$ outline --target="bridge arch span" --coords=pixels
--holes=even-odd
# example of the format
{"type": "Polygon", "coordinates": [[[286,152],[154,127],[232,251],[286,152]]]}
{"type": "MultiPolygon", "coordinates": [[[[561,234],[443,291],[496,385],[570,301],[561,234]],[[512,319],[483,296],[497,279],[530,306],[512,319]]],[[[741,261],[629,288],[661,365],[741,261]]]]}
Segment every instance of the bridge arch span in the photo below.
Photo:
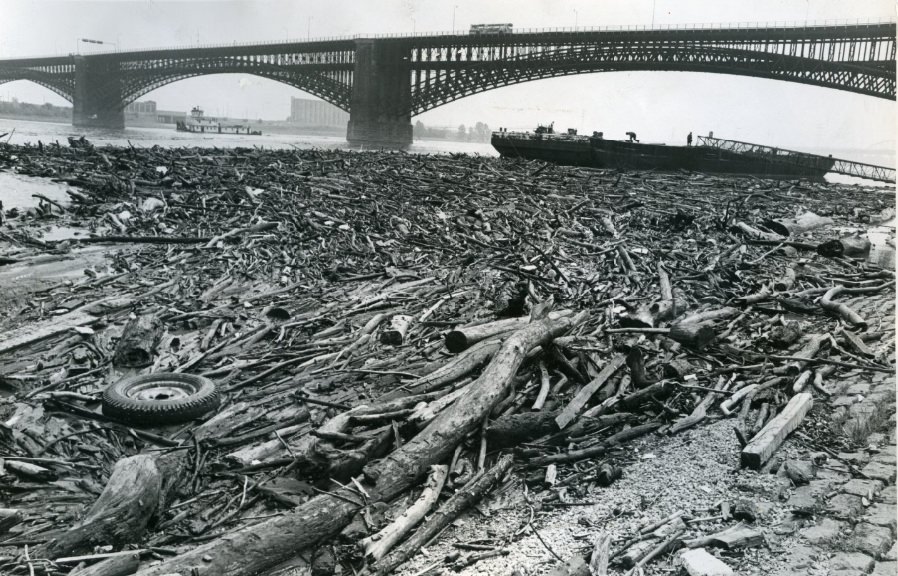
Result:
{"type": "Polygon", "coordinates": [[[185,79],[224,74],[246,74],[276,81],[320,98],[349,113],[350,86],[341,83],[326,73],[305,70],[300,72],[277,66],[259,66],[251,68],[236,69],[230,65],[205,66],[198,69],[190,65],[169,67],[154,74],[139,73],[131,75],[123,72],[121,99],[117,105],[124,107],[156,89],[185,79]]]}
{"type": "Polygon", "coordinates": [[[58,78],[50,77],[45,74],[37,73],[35,74],[7,75],[0,75],[0,85],[21,80],[28,81],[40,86],[49,90],[71,103],[74,99],[73,94],[74,90],[74,86],[70,86],[65,82],[60,82],[58,78]]]}
{"type": "Polygon", "coordinates": [[[878,63],[815,62],[810,68],[805,58],[729,48],[707,47],[686,52],[676,49],[644,48],[621,53],[603,50],[599,47],[581,46],[546,51],[535,55],[509,60],[500,68],[489,62],[454,68],[444,61],[434,80],[420,73],[413,76],[411,105],[414,116],[468,96],[503,87],[541,79],[582,74],[625,71],[670,71],[726,74],[795,82],[881,97],[895,82],[878,63]]]}

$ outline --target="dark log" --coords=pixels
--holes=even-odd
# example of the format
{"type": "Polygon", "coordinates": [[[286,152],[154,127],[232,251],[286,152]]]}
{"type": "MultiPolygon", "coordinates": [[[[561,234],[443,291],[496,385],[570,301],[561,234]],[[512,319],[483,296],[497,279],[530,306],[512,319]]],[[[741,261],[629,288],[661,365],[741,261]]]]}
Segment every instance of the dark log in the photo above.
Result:
{"type": "Polygon", "coordinates": [[[695,374],[697,370],[689,361],[684,358],[676,358],[663,365],[662,370],[663,378],[684,380],[685,377],[689,375],[695,374]]]}
{"type": "Polygon", "coordinates": [[[611,426],[616,426],[631,421],[636,417],[632,414],[627,412],[615,412],[613,413],[596,416],[582,416],[574,423],[563,431],[555,434],[546,440],[546,444],[551,445],[556,445],[565,443],[570,439],[579,439],[611,426]]]}
{"type": "Polygon", "coordinates": [[[624,397],[620,401],[620,405],[628,409],[633,409],[648,401],[652,398],[665,398],[675,386],[670,383],[663,380],[649,386],[624,397]]]}
{"type": "Polygon", "coordinates": [[[554,342],[546,346],[546,350],[554,363],[555,367],[559,370],[574,382],[578,382],[582,384],[589,382],[589,379],[567,358],[562,350],[554,342]]]}
{"type": "Polygon", "coordinates": [[[448,500],[407,540],[386,556],[369,568],[370,573],[376,576],[382,576],[388,574],[410,558],[424,545],[458,517],[462,513],[483,497],[505,474],[511,467],[513,460],[510,455],[505,455],[490,469],[474,478],[458,491],[448,500]]]}
{"type": "MultiPolygon", "coordinates": [[[[529,350],[547,343],[581,322],[585,314],[533,322],[510,336],[467,394],[460,397],[452,407],[442,412],[423,430],[387,458],[368,465],[364,471],[370,501],[389,501],[404,491],[425,474],[429,466],[445,461],[465,437],[480,426],[495,404],[508,395],[515,375],[529,350]]],[[[159,576],[173,573],[192,574],[196,576],[244,576],[261,573],[317,541],[331,537],[350,521],[355,513],[365,505],[354,490],[341,488],[331,493],[323,494],[286,514],[233,532],[140,572],[140,576],[159,576]]]]}
{"type": "Polygon", "coordinates": [[[802,328],[800,323],[793,321],[788,321],[783,324],[775,326],[770,332],[768,339],[771,345],[782,350],[788,348],[802,336],[802,328]]]}
{"type": "Polygon", "coordinates": [[[623,316],[619,319],[618,326],[628,328],[650,328],[655,327],[655,314],[652,310],[657,309],[657,303],[650,305],[642,305],[633,312],[628,312],[626,316],[623,316]]]}
{"type": "Polygon", "coordinates": [[[163,324],[156,314],[145,314],[129,321],[126,325],[116,346],[113,363],[117,366],[136,368],[145,367],[153,363],[154,356],[163,331],[163,324]]]}
{"type": "Polygon", "coordinates": [[[683,345],[695,350],[700,351],[707,347],[716,338],[716,334],[713,328],[706,324],[687,324],[679,323],[672,326],[668,334],[670,338],[683,345]]]}
{"type": "Polygon", "coordinates": [[[824,342],[828,342],[829,338],[828,334],[810,334],[801,349],[791,356],[802,358],[806,360],[793,360],[786,365],[787,374],[794,377],[798,375],[807,364],[820,350],[824,342]]]}
{"type": "Polygon", "coordinates": [[[526,412],[501,416],[490,423],[487,429],[487,441],[491,447],[500,448],[515,446],[519,444],[554,432],[558,429],[555,423],[555,418],[559,412],[542,411],[544,412],[526,412]]]}
{"type": "Polygon", "coordinates": [[[154,457],[146,454],[120,459],[115,465],[103,491],[85,515],[75,526],[59,534],[35,550],[35,557],[54,558],[90,548],[95,545],[110,545],[119,546],[137,541],[143,534],[150,518],[157,508],[163,495],[163,476],[154,457]]]}
{"type": "Polygon", "coordinates": [[[599,469],[596,475],[596,479],[599,486],[606,487],[611,485],[616,480],[622,476],[622,470],[618,467],[605,463],[599,469]]]}
{"type": "Polygon", "coordinates": [[[637,346],[632,346],[629,351],[626,358],[626,363],[630,372],[631,381],[637,389],[641,389],[657,381],[657,378],[652,378],[647,375],[645,371],[645,366],[644,355],[641,349],[637,346]]]}
{"type": "Polygon", "coordinates": [[[865,237],[850,236],[839,239],[830,240],[822,243],[817,246],[817,253],[825,257],[849,257],[862,258],[867,256],[871,248],[871,242],[865,237]]]}
{"type": "Polygon", "coordinates": [[[527,292],[527,283],[518,281],[509,280],[502,284],[496,294],[494,301],[494,311],[498,317],[519,317],[525,314],[527,292]]]}
{"type": "Polygon", "coordinates": [[[578,450],[571,450],[567,452],[534,458],[525,463],[529,469],[545,466],[553,463],[570,462],[603,455],[610,448],[656,430],[662,425],[657,422],[651,422],[646,424],[635,426],[622,431],[606,439],[603,443],[578,450]]]}
{"type": "Polygon", "coordinates": [[[303,470],[304,474],[325,478],[334,478],[341,482],[347,482],[353,477],[359,474],[367,463],[385,455],[389,450],[393,437],[392,425],[387,425],[370,432],[368,439],[361,444],[350,449],[338,449],[330,448],[326,445],[319,445],[316,455],[319,459],[318,466],[308,466],[303,470]]]}
{"type": "Polygon", "coordinates": [[[831,218],[820,216],[811,212],[806,212],[794,218],[782,218],[774,220],[771,219],[765,220],[764,225],[773,232],[785,236],[796,236],[808,231],[835,223],[831,218]]]}

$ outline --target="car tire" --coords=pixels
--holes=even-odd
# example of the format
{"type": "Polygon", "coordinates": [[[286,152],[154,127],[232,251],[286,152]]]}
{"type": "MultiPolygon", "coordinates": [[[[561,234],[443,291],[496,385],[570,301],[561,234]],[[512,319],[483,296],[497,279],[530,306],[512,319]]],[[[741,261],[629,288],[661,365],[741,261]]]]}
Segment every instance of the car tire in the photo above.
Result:
{"type": "Polygon", "coordinates": [[[126,378],[108,387],[103,393],[102,404],[103,414],[117,420],[145,425],[157,425],[184,422],[194,419],[218,407],[220,403],[220,396],[214,383],[207,378],[195,375],[176,373],[157,373],[126,378]]]}

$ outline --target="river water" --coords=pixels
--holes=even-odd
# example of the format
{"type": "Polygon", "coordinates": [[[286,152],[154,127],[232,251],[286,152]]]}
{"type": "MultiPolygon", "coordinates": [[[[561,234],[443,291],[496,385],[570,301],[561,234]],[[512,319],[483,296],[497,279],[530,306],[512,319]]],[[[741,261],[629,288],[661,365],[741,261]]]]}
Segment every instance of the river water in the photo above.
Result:
{"type": "MultiPolygon", "coordinates": [[[[217,147],[222,148],[245,147],[260,147],[277,149],[290,148],[307,149],[311,148],[348,149],[349,145],[343,136],[279,134],[275,133],[258,136],[236,135],[199,134],[176,132],[174,128],[140,127],[131,127],[118,131],[103,129],[75,127],[69,124],[44,122],[26,121],[16,119],[0,118],[0,134],[9,133],[1,141],[17,144],[37,144],[39,139],[45,144],[56,141],[66,146],[68,136],[83,136],[96,145],[102,145],[151,147],[155,145],[167,147],[217,147]]],[[[443,141],[417,141],[407,150],[412,153],[461,153],[499,156],[490,143],[443,141]]]]}

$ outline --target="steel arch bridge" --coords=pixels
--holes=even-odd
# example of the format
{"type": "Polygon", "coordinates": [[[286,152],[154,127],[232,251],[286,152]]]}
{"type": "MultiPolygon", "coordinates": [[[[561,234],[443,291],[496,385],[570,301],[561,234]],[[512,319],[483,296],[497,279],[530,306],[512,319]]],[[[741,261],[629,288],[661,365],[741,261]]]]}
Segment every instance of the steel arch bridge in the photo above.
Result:
{"type": "Polygon", "coordinates": [[[74,103],[74,124],[122,127],[124,106],[154,89],[187,78],[211,74],[246,73],[272,79],[311,93],[350,113],[348,137],[351,142],[407,145],[411,140],[411,117],[466,96],[509,85],[556,76],[615,71],[683,71],[730,74],[795,82],[895,100],[896,23],[828,26],[623,30],[526,31],[486,34],[456,34],[328,40],[159,50],[0,61],[0,83],[25,79],[46,87],[74,103]]]}

